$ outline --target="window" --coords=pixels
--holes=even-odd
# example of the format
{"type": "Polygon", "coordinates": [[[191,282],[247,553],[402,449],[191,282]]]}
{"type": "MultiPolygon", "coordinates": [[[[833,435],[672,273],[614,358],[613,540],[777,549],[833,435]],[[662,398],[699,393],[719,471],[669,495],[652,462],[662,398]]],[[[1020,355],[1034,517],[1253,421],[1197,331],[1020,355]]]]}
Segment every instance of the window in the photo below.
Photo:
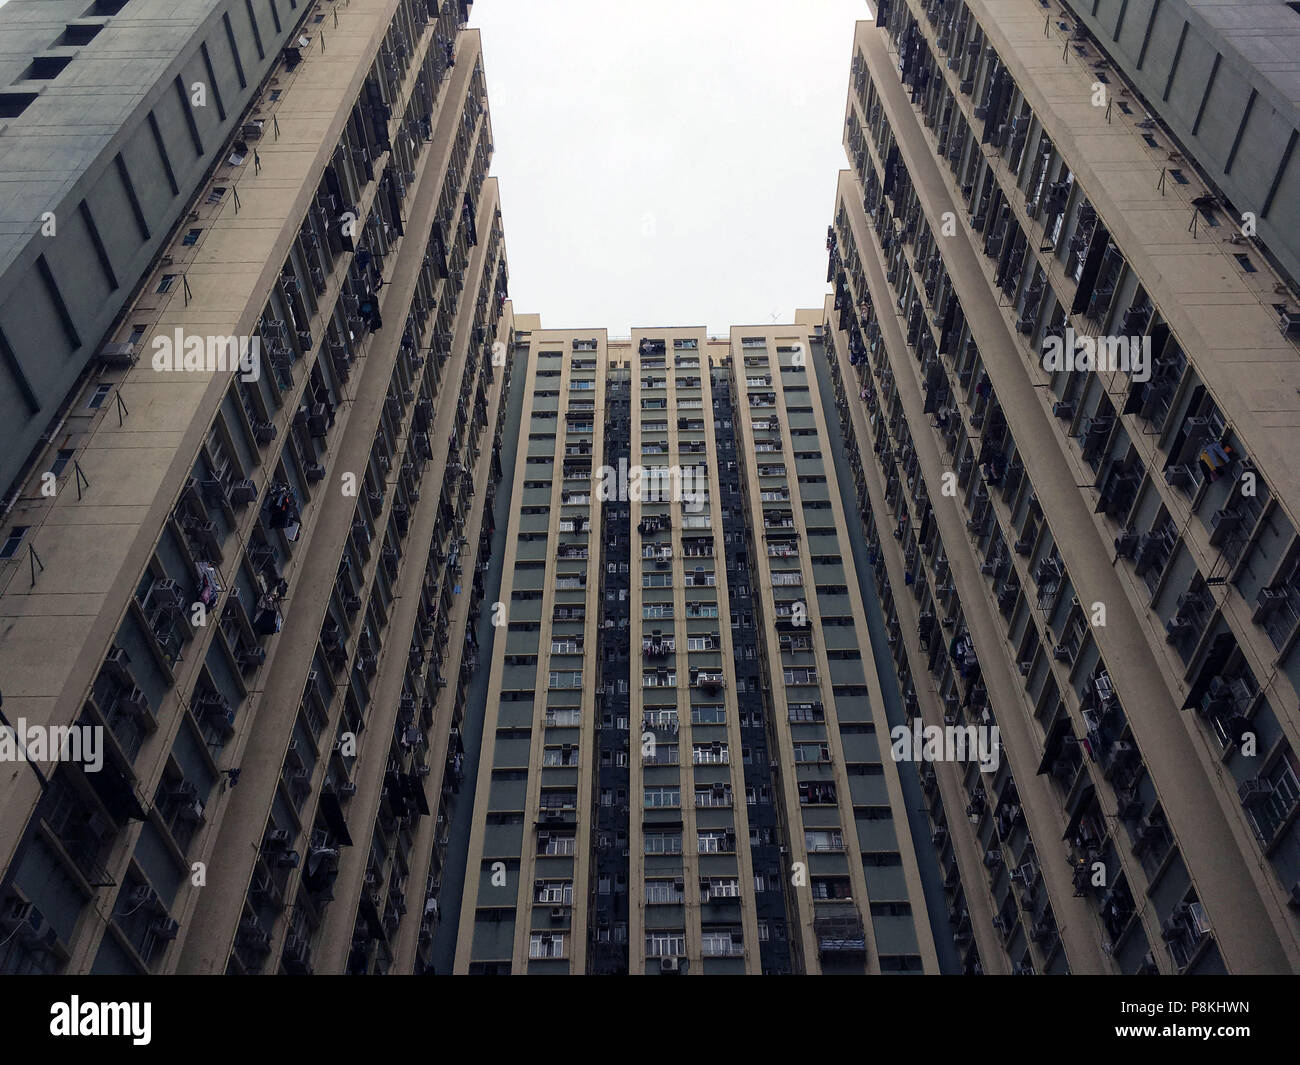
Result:
{"type": "Polygon", "coordinates": [[[802,805],[834,804],[836,800],[836,790],[833,782],[811,781],[798,784],[799,800],[802,805]]]}
{"type": "Polygon", "coordinates": [[[828,743],[805,742],[794,744],[794,759],[796,763],[821,763],[830,761],[830,752],[828,743]]]}
{"type": "Polygon", "coordinates": [[[793,722],[823,722],[826,718],[826,712],[820,702],[791,702],[789,708],[789,719],[793,722]]]}
{"type": "Polygon", "coordinates": [[[226,190],[225,187],[214,186],[210,191],[205,202],[209,205],[219,203],[223,197],[226,190]]]}
{"type": "Polygon", "coordinates": [[[573,886],[571,881],[550,880],[536,882],[536,902],[540,904],[557,906],[564,905],[572,905],[573,897],[573,886]]]}
{"type": "Polygon", "coordinates": [[[1235,253],[1234,257],[1245,272],[1250,273],[1254,273],[1258,271],[1247,254],[1241,253],[1235,253]]]}
{"type": "Polygon", "coordinates": [[[576,852],[576,838],[572,836],[547,836],[544,841],[539,839],[540,849],[543,854],[550,856],[573,856],[576,852]]]}
{"type": "Polygon", "coordinates": [[[645,757],[645,763],[651,765],[677,765],[679,760],[679,749],[676,743],[657,743],[652,746],[650,753],[645,757]]]}
{"type": "Polygon", "coordinates": [[[27,107],[37,99],[38,93],[34,92],[19,92],[9,90],[0,92],[0,118],[14,118],[20,116],[27,107]]]}
{"type": "Polygon", "coordinates": [[[733,877],[710,877],[701,881],[702,894],[711,899],[724,898],[739,898],[741,894],[739,880],[733,877]]]}
{"type": "Polygon", "coordinates": [[[577,809],[577,789],[560,788],[550,789],[543,788],[540,794],[539,803],[541,811],[572,811],[577,809]]]}
{"type": "Polygon", "coordinates": [[[704,957],[715,957],[740,956],[744,954],[743,942],[743,934],[740,930],[712,929],[707,929],[702,932],[701,945],[701,952],[704,957]]]}
{"type": "Polygon", "coordinates": [[[646,934],[646,956],[651,957],[672,957],[679,956],[685,953],[685,937],[683,931],[658,930],[646,934]]]}
{"type": "Polygon", "coordinates": [[[678,725],[678,713],[676,709],[671,707],[646,707],[643,716],[645,728],[677,729],[678,725]]]}
{"type": "Polygon", "coordinates": [[[162,275],[155,290],[156,293],[166,293],[170,291],[178,274],[172,273],[168,273],[162,275]]]}
{"type": "Polygon", "coordinates": [[[101,383],[96,386],[88,398],[86,405],[87,409],[99,409],[103,404],[112,390],[112,385],[107,383],[101,383]]]}
{"type": "Polygon", "coordinates": [[[675,786],[664,786],[660,787],[646,787],[644,794],[644,805],[647,809],[680,807],[680,788],[675,786]]]}
{"type": "Polygon", "coordinates": [[[14,526],[0,549],[0,560],[12,558],[17,551],[25,535],[29,530],[29,526],[14,526]]]}
{"type": "Polygon", "coordinates": [[[60,46],[69,47],[82,46],[89,43],[102,29],[103,25],[82,25],[68,24],[64,32],[56,43],[60,46]]]}
{"type": "Polygon", "coordinates": [[[193,228],[188,230],[182,241],[182,246],[194,246],[197,242],[198,238],[202,231],[201,228],[193,228]]]}
{"type": "Polygon", "coordinates": [[[729,753],[727,744],[719,742],[711,743],[697,743],[693,745],[692,760],[694,765],[711,764],[728,764],[729,753]]]}
{"type": "Polygon", "coordinates": [[[655,832],[645,833],[644,840],[644,853],[648,855],[657,854],[680,854],[682,850],[681,833],[655,832]]]}
{"type": "Polygon", "coordinates": [[[40,56],[35,58],[24,73],[23,79],[30,80],[50,80],[58,76],[71,60],[72,56],[40,56]]]}
{"type": "Polygon", "coordinates": [[[73,449],[59,449],[50,470],[57,477],[72,459],[75,453],[73,449]]]}
{"type": "Polygon", "coordinates": [[[680,904],[683,900],[683,886],[681,882],[663,879],[645,881],[645,900],[647,904],[680,904]]]}
{"type": "Polygon", "coordinates": [[[1251,799],[1247,809],[1261,842],[1268,846],[1286,822],[1291,812],[1300,800],[1300,761],[1289,747],[1285,747],[1275,764],[1258,778],[1262,785],[1259,789],[1260,797],[1251,799]]]}
{"type": "Polygon", "coordinates": [[[708,807],[728,808],[732,806],[732,799],[730,785],[719,783],[710,785],[695,785],[695,804],[697,808],[708,807]]]}
{"type": "Polygon", "coordinates": [[[822,829],[820,830],[805,830],[805,841],[806,849],[810,852],[842,851],[844,848],[842,832],[838,829],[822,829]]]}
{"type": "Polygon", "coordinates": [[[564,957],[564,946],[565,938],[563,934],[541,933],[530,936],[530,958],[559,958],[564,957]]]}
{"type": "Polygon", "coordinates": [[[729,853],[734,851],[735,847],[734,837],[727,830],[721,829],[710,829],[697,832],[698,853],[702,854],[711,853],[729,853]]]}

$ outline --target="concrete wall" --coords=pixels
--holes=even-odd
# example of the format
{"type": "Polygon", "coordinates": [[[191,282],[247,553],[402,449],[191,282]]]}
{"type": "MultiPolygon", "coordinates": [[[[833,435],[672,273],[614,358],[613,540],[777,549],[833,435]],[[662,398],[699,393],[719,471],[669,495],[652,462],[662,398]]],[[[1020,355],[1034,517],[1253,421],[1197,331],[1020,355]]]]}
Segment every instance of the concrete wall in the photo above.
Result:
{"type": "Polygon", "coordinates": [[[14,110],[12,93],[37,94],[15,117],[0,117],[0,455],[0,491],[7,495],[32,451],[136,289],[148,277],[157,256],[216,160],[225,153],[237,123],[307,7],[301,0],[132,0],[123,7],[117,2],[13,0],[0,12],[0,116],[14,110]],[[26,79],[35,58],[50,54],[72,58],[54,78],[26,79]],[[103,26],[82,46],[60,46],[72,27],[103,26]],[[203,106],[195,106],[194,86],[203,85],[203,106]],[[53,233],[42,223],[47,211],[53,213],[53,233]]]}

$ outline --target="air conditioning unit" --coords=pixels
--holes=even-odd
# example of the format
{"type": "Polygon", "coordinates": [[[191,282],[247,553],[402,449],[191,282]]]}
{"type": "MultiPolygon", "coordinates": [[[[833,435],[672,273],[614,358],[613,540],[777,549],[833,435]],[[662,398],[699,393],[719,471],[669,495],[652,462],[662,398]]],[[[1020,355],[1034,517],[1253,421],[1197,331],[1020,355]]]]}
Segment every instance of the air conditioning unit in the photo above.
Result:
{"type": "Polygon", "coordinates": [[[1267,799],[1273,795],[1274,788],[1270,782],[1256,777],[1241,781],[1238,785],[1238,792],[1239,798],[1243,805],[1253,806],[1267,799]]]}
{"type": "Polygon", "coordinates": [[[137,909],[143,909],[156,903],[157,897],[152,888],[147,885],[139,885],[132,889],[128,897],[128,901],[131,907],[137,909]]]}
{"type": "Polygon", "coordinates": [[[36,911],[32,904],[28,901],[14,897],[9,899],[0,915],[0,931],[9,934],[20,925],[28,922],[36,911]]]}
{"type": "Polygon", "coordinates": [[[1073,420],[1075,413],[1075,406],[1073,402],[1065,401],[1058,401],[1053,403],[1053,415],[1059,419],[1068,420],[1073,420]]]}
{"type": "Polygon", "coordinates": [[[661,963],[661,973],[678,973],[680,970],[680,958],[673,956],[665,956],[660,959],[661,963]]]}
{"type": "Polygon", "coordinates": [[[1224,508],[1215,511],[1211,517],[1209,542],[1214,546],[1220,546],[1228,539],[1229,535],[1240,526],[1242,519],[1240,514],[1229,508],[1224,508]]]}
{"type": "Polygon", "coordinates": [[[1141,817],[1144,809],[1144,804],[1141,799],[1134,798],[1121,802],[1118,808],[1118,816],[1124,820],[1133,820],[1141,817]]]}
{"type": "Polygon", "coordinates": [[[179,931],[179,923],[173,919],[167,918],[161,918],[152,922],[149,927],[150,934],[158,939],[169,941],[175,939],[179,931]]]}
{"type": "Polygon", "coordinates": [[[1189,465],[1193,462],[1207,439],[1211,436],[1212,426],[1208,417],[1197,416],[1187,418],[1183,427],[1184,440],[1177,458],[1177,464],[1189,465]]]}
{"type": "Polygon", "coordinates": [[[257,489],[255,483],[250,479],[244,479],[234,483],[231,488],[230,497],[232,504],[243,505],[253,502],[257,496],[257,489]]]}
{"type": "Polygon", "coordinates": [[[146,598],[146,610],[154,608],[174,609],[179,607],[181,603],[181,591],[177,582],[171,579],[155,581],[146,598]]]}
{"type": "Polygon", "coordinates": [[[1138,534],[1126,532],[1115,538],[1114,545],[1118,557],[1127,559],[1131,559],[1135,555],[1139,540],[1138,534]]]}
{"type": "Polygon", "coordinates": [[[122,698],[121,706],[139,718],[146,718],[151,716],[152,712],[147,695],[138,687],[134,687],[122,698]]]}
{"type": "Polygon", "coordinates": [[[1259,623],[1272,614],[1274,610],[1288,599],[1287,591],[1281,589],[1261,588],[1258,593],[1252,618],[1255,623],[1259,623]]]}
{"type": "Polygon", "coordinates": [[[117,369],[126,369],[134,366],[137,360],[134,344],[130,342],[108,343],[99,351],[99,361],[104,366],[117,369]]]}

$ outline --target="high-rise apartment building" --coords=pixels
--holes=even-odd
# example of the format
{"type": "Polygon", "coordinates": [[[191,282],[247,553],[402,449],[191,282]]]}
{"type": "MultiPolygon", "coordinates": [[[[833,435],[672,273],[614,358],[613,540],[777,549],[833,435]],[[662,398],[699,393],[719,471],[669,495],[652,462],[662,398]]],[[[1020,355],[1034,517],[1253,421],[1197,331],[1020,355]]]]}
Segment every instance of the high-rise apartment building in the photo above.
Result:
{"type": "Polygon", "coordinates": [[[464,28],[470,4],[393,0],[381,3],[111,3],[34,5],[15,0],[0,15],[9,87],[0,96],[0,152],[7,226],[0,320],[6,475],[21,473],[6,503],[0,649],[6,735],[36,759],[39,738],[66,727],[86,746],[51,764],[6,754],[0,822],[0,970],[7,972],[194,973],[422,971],[431,956],[447,830],[463,770],[459,728],[476,662],[475,616],[493,524],[510,322],[504,247],[478,34],[464,28]]]}
{"type": "Polygon", "coordinates": [[[1294,41],[1300,20],[1289,4],[1071,3],[892,0],[856,32],[844,141],[852,167],[841,174],[831,232],[826,328],[845,438],[908,711],[933,725],[997,724],[1004,752],[996,775],[941,761],[923,771],[934,841],[941,854],[951,927],[967,972],[1282,973],[1300,966],[1299,698],[1300,494],[1293,457],[1300,372],[1294,276],[1274,270],[1294,263],[1296,105],[1277,98],[1278,66],[1258,62],[1262,27],[1294,41]]]}
{"type": "Polygon", "coordinates": [[[635,330],[553,329],[512,309],[481,46],[465,0],[9,0],[0,24],[0,973],[547,974],[1271,973],[1300,970],[1300,487],[1291,458],[1300,390],[1297,114],[1286,51],[1300,39],[1296,4],[1147,0],[887,0],[855,33],[824,304],[783,325],[635,330]]]}
{"type": "Polygon", "coordinates": [[[938,961],[873,656],[851,543],[864,537],[856,514],[845,516],[815,364],[825,374],[818,312],[802,312],[796,325],[735,328],[727,339],[689,328],[639,330],[630,339],[612,340],[602,331],[541,330],[537,318],[516,317],[516,374],[526,374],[514,483],[520,494],[511,512],[455,970],[469,972],[937,972],[938,961]]]}

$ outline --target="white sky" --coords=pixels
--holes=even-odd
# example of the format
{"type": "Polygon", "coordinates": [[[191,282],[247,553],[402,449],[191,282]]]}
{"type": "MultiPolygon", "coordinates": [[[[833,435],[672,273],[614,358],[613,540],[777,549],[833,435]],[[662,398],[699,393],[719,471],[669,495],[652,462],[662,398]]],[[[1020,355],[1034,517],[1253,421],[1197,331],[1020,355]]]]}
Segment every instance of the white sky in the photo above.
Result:
{"type": "Polygon", "coordinates": [[[608,328],[612,336],[627,335],[633,327],[706,325],[711,333],[724,333],[732,325],[791,322],[796,308],[821,306],[826,290],[825,232],[833,213],[837,172],[847,166],[841,140],[855,22],[874,10],[860,0],[480,0],[472,8],[470,25],[481,30],[494,139],[491,173],[499,177],[511,296],[516,313],[541,313],[543,328],[608,328]]]}

